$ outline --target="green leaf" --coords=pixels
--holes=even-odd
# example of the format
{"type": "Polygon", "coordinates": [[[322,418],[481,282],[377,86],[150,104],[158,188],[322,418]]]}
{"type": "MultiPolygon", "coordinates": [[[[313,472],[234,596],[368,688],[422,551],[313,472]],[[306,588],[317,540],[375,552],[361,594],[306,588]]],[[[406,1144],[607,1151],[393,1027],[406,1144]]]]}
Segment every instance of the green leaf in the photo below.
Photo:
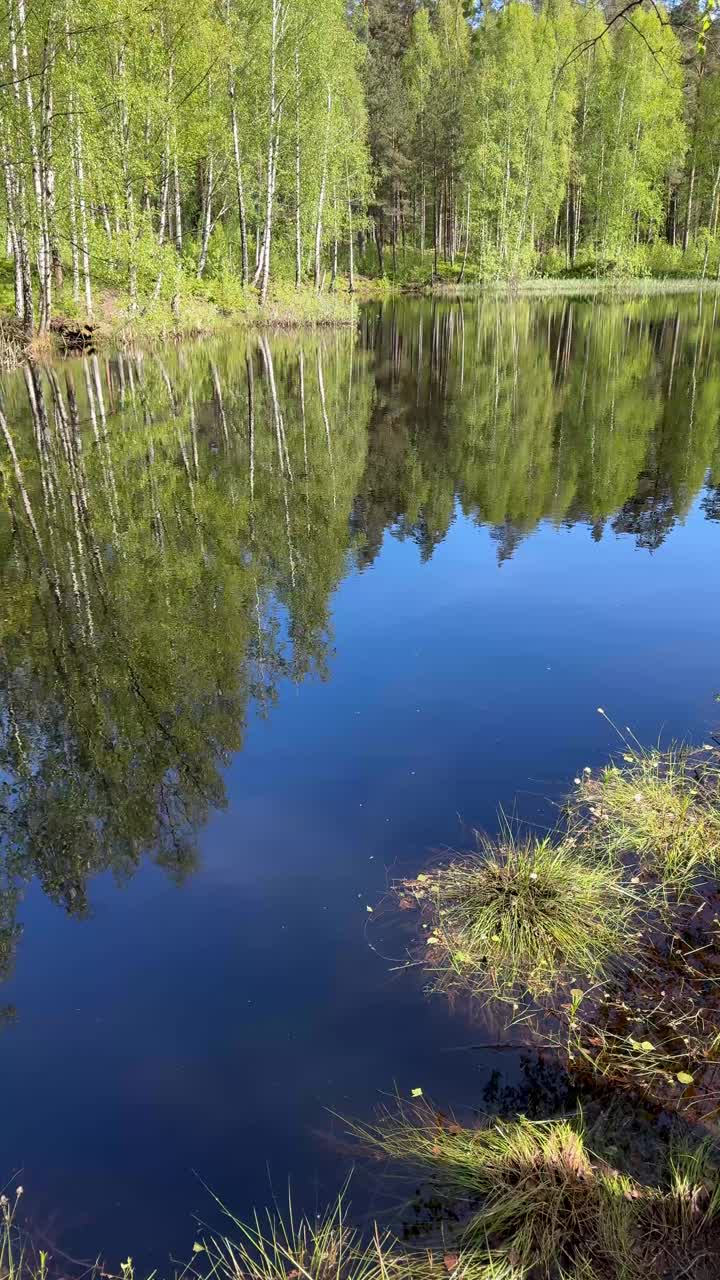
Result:
{"type": "Polygon", "coordinates": [[[650,1041],[644,1040],[641,1044],[641,1049],[646,1052],[652,1052],[655,1047],[650,1041]]]}
{"type": "Polygon", "coordinates": [[[418,1098],[423,1096],[423,1091],[421,1087],[416,1087],[411,1090],[411,1096],[414,1098],[418,1098]]]}
{"type": "Polygon", "coordinates": [[[689,1073],[685,1071],[679,1071],[676,1075],[676,1079],[682,1084],[688,1085],[693,1083],[694,1076],[689,1073]]]}

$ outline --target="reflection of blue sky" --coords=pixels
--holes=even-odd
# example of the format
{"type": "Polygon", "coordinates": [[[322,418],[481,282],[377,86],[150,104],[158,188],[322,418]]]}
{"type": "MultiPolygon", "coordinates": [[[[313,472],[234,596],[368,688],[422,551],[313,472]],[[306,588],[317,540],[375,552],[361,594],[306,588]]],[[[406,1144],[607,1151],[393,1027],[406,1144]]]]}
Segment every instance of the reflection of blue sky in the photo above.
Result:
{"type": "Polygon", "coordinates": [[[493,826],[498,804],[541,823],[580,767],[598,765],[616,744],[598,704],[648,742],[659,734],[704,738],[715,723],[714,689],[720,685],[718,561],[720,526],[705,521],[697,505],[653,556],[611,531],[596,545],[586,528],[540,527],[499,570],[491,534],[459,515],[429,563],[422,565],[416,545],[387,536],[375,565],[344,580],[333,602],[334,649],[328,681],[285,686],[269,719],[251,718],[245,749],[227,769],[228,807],[201,834],[202,869],[180,891],[150,865],[120,890],[105,876],[93,885],[94,918],[78,924],[31,889],[21,913],[26,930],[15,977],[2,994],[20,1008],[19,1022],[0,1039],[5,1171],[22,1164],[30,1212],[58,1209],[64,1228],[59,1241],[72,1251],[109,1249],[113,1263],[129,1251],[163,1264],[166,1245],[184,1255],[193,1240],[192,1210],[211,1211],[195,1169],[242,1212],[268,1199],[266,1158],[281,1196],[288,1172],[305,1203],[330,1193],[346,1167],[315,1132],[339,1127],[324,1108],[365,1115],[381,1091],[421,1085],[441,1102],[477,1103],[493,1058],[455,1050],[478,1037],[438,1001],[426,1002],[406,976],[393,975],[365,943],[366,909],[382,892],[388,876],[428,858],[431,849],[467,839],[466,824],[493,826]]]}

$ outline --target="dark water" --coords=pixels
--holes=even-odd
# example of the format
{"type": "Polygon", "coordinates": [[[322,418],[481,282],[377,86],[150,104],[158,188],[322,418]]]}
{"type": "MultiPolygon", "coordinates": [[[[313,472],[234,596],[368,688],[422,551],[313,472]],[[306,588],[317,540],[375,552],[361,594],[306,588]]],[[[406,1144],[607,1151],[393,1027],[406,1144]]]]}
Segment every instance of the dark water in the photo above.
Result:
{"type": "MultiPolygon", "coordinates": [[[[241,1215],[292,1183],[297,1204],[310,1208],[335,1193],[350,1165],[340,1115],[366,1117],[384,1093],[421,1087],[443,1105],[483,1105],[495,1070],[520,1080],[518,1059],[476,1047],[479,1034],[368,946],[369,912],[393,875],[418,868],[438,847],[467,844],[472,827],[495,828],[498,807],[543,824],[580,767],[601,763],[615,744],[598,704],[647,740],[676,735],[703,738],[718,726],[720,675],[720,318],[708,297],[607,304],[544,302],[403,303],[361,315],[359,332],[198,345],[152,357],[95,359],[5,378],[2,401],[17,464],[0,438],[0,783],[3,793],[0,878],[2,1181],[20,1169],[27,1213],[41,1240],[75,1258],[135,1256],[143,1266],[187,1255],[196,1231],[191,1215],[214,1216],[204,1179],[241,1215]]],[[[385,1193],[360,1171],[356,1191],[364,1212],[387,1208],[385,1193]]]]}

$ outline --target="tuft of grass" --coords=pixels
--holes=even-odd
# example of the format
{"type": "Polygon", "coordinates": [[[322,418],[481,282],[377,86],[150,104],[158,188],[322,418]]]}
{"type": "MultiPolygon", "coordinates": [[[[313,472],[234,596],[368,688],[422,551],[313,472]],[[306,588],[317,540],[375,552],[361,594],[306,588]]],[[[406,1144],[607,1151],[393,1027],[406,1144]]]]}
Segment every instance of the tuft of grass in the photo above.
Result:
{"type": "Polygon", "coordinates": [[[370,1241],[364,1241],[357,1229],[348,1224],[344,1193],[314,1221],[302,1216],[296,1219],[290,1196],[286,1215],[269,1211],[262,1220],[256,1213],[251,1223],[244,1222],[222,1207],[236,1229],[236,1236],[213,1236],[195,1246],[195,1273],[203,1280],[308,1280],[400,1280],[406,1275],[404,1258],[393,1251],[393,1244],[389,1237],[381,1236],[377,1227],[370,1241]]]}
{"type": "Polygon", "coordinates": [[[711,1142],[677,1144],[672,1150],[665,1185],[649,1186],[614,1168],[590,1149],[581,1118],[533,1122],[522,1116],[512,1121],[487,1122],[473,1129],[459,1124],[423,1105],[393,1113],[386,1111],[375,1126],[356,1126],[354,1132],[374,1150],[409,1165],[427,1177],[444,1206],[463,1221],[458,1258],[473,1259],[469,1275],[507,1274],[530,1280],[655,1280],[657,1276],[690,1274],[687,1267],[708,1260],[708,1276],[720,1274],[720,1174],[711,1142]]]}
{"type": "Polygon", "coordinates": [[[421,911],[427,929],[425,963],[435,976],[435,986],[444,991],[463,990],[475,995],[512,996],[522,990],[537,998],[577,974],[592,978],[604,974],[615,958],[628,952],[633,942],[632,917],[636,902],[634,893],[624,884],[616,867],[592,859],[569,837],[559,840],[515,837],[507,830],[496,844],[484,839],[478,853],[463,855],[430,873],[402,883],[398,891],[405,902],[409,892],[421,911]]]}
{"type": "Polygon", "coordinates": [[[585,817],[609,859],[630,855],[637,861],[638,869],[658,882],[661,888],[682,897],[701,875],[720,871],[720,775],[715,752],[708,748],[699,752],[679,744],[666,750],[627,750],[596,777],[585,774],[569,804],[573,818],[585,817]]]}
{"type": "Polygon", "coordinates": [[[385,1113],[377,1126],[356,1129],[356,1133],[378,1150],[429,1175],[435,1194],[465,1222],[461,1237],[462,1249],[473,1254],[479,1266],[514,1267],[520,1276],[549,1278],[564,1275],[618,1276],[617,1259],[627,1259],[628,1275],[640,1275],[640,1259],[634,1273],[630,1268],[639,1245],[634,1236],[635,1201],[647,1193],[638,1184],[605,1165],[589,1152],[581,1124],[564,1120],[533,1122],[524,1117],[509,1122],[497,1121],[472,1129],[442,1118],[426,1106],[413,1112],[385,1113]]]}
{"type": "Polygon", "coordinates": [[[683,1240],[691,1240],[697,1232],[717,1222],[720,1217],[720,1169],[717,1162],[717,1153],[710,1138],[694,1144],[685,1139],[672,1144],[669,1159],[669,1190],[666,1199],[666,1214],[670,1228],[677,1230],[683,1240]]]}

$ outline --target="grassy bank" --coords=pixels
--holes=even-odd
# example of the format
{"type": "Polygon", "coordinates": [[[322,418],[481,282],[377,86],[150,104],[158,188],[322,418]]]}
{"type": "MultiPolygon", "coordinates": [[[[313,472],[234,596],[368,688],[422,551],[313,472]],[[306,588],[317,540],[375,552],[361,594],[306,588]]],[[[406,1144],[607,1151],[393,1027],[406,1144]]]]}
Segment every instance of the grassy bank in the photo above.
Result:
{"type": "MultiPolygon", "coordinates": [[[[402,294],[462,301],[479,297],[600,298],[617,299],[718,291],[718,280],[705,277],[580,276],[576,278],[543,276],[524,279],[481,279],[469,271],[463,283],[459,283],[457,269],[444,263],[437,277],[427,263],[389,277],[356,276],[352,292],[346,276],[338,276],[335,286],[318,292],[309,285],[297,290],[292,284],[277,283],[263,306],[254,288],[241,289],[236,280],[184,281],[181,293],[175,306],[166,297],[156,300],[144,298],[133,308],[128,294],[114,288],[97,289],[90,335],[94,348],[152,347],[155,343],[196,339],[238,330],[340,327],[355,324],[358,304],[402,294]]],[[[12,267],[6,259],[0,266],[0,369],[10,369],[24,358],[45,359],[71,351],[73,334],[88,324],[65,285],[57,294],[51,333],[29,340],[14,318],[12,267]]]]}
{"type": "MultiPolygon", "coordinates": [[[[175,1280],[351,1280],[595,1280],[715,1280],[720,1271],[720,1167],[712,1142],[675,1131],[659,1150],[652,1178],[625,1167],[616,1147],[603,1147],[602,1123],[590,1129],[582,1117],[536,1122],[523,1117],[462,1122],[422,1101],[385,1110],[375,1123],[353,1128],[366,1158],[379,1158],[415,1177],[440,1221],[422,1244],[411,1245],[374,1223],[362,1232],[354,1226],[344,1192],[326,1210],[308,1217],[295,1213],[292,1203],[243,1221],[224,1209],[225,1225],[216,1231],[199,1230],[187,1263],[175,1270],[175,1280]]],[[[66,1273],[48,1251],[36,1250],[21,1225],[20,1188],[0,1198],[0,1273],[4,1280],[51,1280],[66,1273]]],[[[102,1260],[82,1271],[87,1280],[144,1280],[129,1256],[114,1273],[102,1260]]]]}
{"type": "Polygon", "coordinates": [[[424,966],[431,989],[504,1008],[506,1022],[521,1021],[531,1043],[558,1051],[572,1076],[583,1082],[610,1084],[642,1097],[644,1105],[682,1112],[687,1118],[714,1124],[720,1113],[720,922],[717,893],[720,868],[720,756],[713,746],[645,750],[628,738],[617,758],[597,774],[584,769],[566,803],[564,824],[550,837],[519,839],[506,829],[497,842],[482,841],[479,851],[458,855],[395,887],[395,900],[402,910],[415,909],[421,926],[410,962],[424,966]]]}
{"type": "Polygon", "coordinates": [[[697,277],[685,278],[666,277],[648,278],[627,276],[573,277],[530,277],[526,279],[489,281],[484,284],[441,282],[426,286],[422,291],[430,294],[461,298],[475,295],[479,292],[503,296],[593,298],[602,297],[613,299],[691,294],[702,292],[717,293],[720,283],[717,279],[697,277]]]}
{"type": "MultiPolygon", "coordinates": [[[[263,306],[259,303],[257,291],[215,282],[187,284],[174,307],[168,299],[142,300],[133,308],[128,294],[112,289],[97,292],[90,331],[94,348],[151,346],[155,343],[196,339],[242,329],[283,329],[351,326],[356,321],[358,303],[388,294],[388,283],[360,278],[351,293],[346,277],[337,279],[336,287],[318,292],[309,286],[299,289],[278,283],[263,306]]],[[[65,288],[56,299],[56,312],[50,334],[28,340],[14,318],[12,281],[7,262],[0,273],[0,368],[9,368],[25,357],[42,358],[65,353],[74,332],[83,329],[88,322],[65,288]]]]}

